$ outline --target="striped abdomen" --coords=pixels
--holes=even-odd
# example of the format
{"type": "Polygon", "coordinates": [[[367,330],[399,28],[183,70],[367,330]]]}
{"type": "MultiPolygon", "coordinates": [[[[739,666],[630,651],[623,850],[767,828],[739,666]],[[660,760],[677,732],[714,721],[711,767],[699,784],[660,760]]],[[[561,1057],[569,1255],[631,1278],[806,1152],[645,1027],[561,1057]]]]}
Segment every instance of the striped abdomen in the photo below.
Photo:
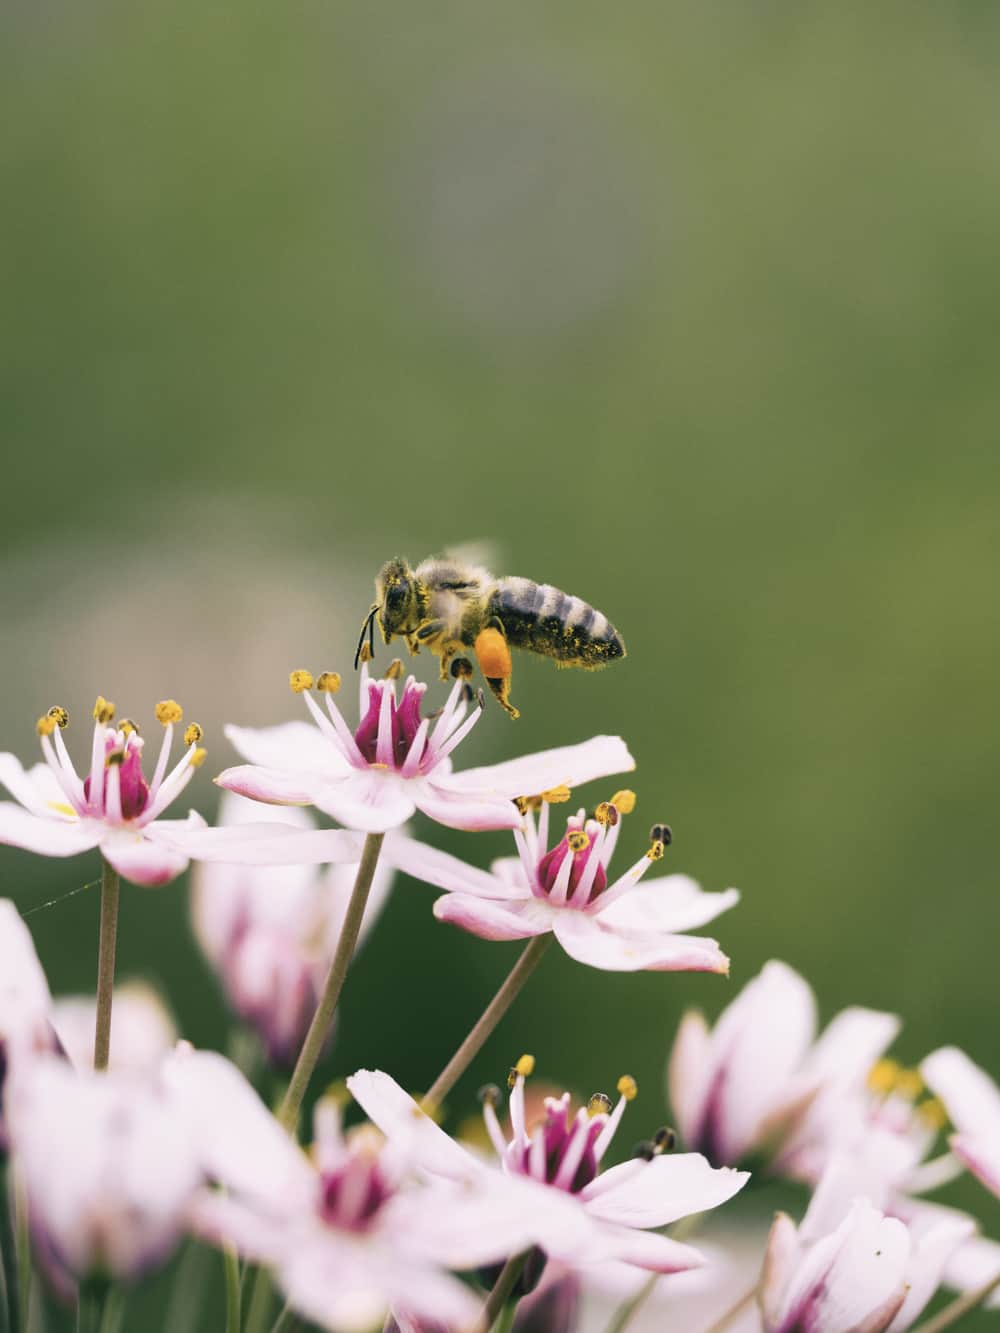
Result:
{"type": "Polygon", "coordinates": [[[552,586],[521,578],[512,577],[499,580],[490,598],[489,610],[502,622],[509,643],[513,646],[549,656],[561,664],[597,668],[625,655],[625,647],[621,637],[605,616],[587,603],[552,586]]]}

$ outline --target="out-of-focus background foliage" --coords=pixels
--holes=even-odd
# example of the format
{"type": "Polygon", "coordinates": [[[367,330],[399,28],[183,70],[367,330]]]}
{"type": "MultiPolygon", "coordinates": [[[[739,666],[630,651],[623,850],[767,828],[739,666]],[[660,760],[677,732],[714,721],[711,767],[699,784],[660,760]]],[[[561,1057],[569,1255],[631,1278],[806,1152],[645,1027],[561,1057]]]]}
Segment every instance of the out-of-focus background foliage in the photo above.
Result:
{"type": "MultiPolygon", "coordinates": [[[[12,0],[0,44],[3,342],[0,354],[2,746],[32,758],[36,714],[58,700],[80,720],[66,738],[82,754],[91,699],[99,690],[151,725],[154,700],[173,694],[206,726],[211,757],[194,799],[211,816],[210,774],[231,761],[223,722],[271,723],[299,714],[285,683],[290,666],[349,668],[379,562],[481,537],[497,544],[499,570],[553,582],[603,608],[628,639],[628,660],[597,677],[517,660],[517,725],[492,708],[462,756],[467,764],[617,730],[637,754],[639,807],[622,842],[630,857],[655,817],[674,825],[673,865],[745,898],[716,928],[733,959],[732,979],[594,973],[553,955],[455,1096],[457,1103],[528,1048],[544,1073],[589,1093],[628,1069],[640,1079],[635,1138],[663,1119],[661,1069],[678,1014],[690,1003],[715,1012],[772,955],[792,961],[816,984],[824,1014],[858,1001],[905,1014],[904,1059],[955,1040],[996,1072],[996,814],[1000,745],[996,703],[1000,230],[1000,17],[985,3],[542,6],[106,3],[12,0]]],[[[347,990],[330,1076],[367,1062],[426,1087],[516,955],[434,923],[429,890],[401,884],[347,990]]],[[[119,970],[158,977],[192,1040],[223,1045],[227,1036],[213,980],[192,946],[184,883],[124,894],[119,970]]],[[[89,890],[29,918],[56,990],[91,987],[98,900],[89,890]]],[[[96,877],[96,860],[46,861],[3,850],[2,887],[26,911],[96,877]]],[[[431,840],[483,862],[506,842],[422,828],[431,840]]]]}

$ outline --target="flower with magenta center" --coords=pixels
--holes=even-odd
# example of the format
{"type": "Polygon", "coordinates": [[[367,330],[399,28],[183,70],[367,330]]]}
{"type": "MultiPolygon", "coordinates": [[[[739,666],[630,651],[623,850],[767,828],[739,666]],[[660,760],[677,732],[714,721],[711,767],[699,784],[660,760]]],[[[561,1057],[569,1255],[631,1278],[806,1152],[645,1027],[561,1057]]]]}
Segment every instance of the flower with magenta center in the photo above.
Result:
{"type": "Polygon", "coordinates": [[[704,1262],[697,1250],[645,1229],[664,1227],[686,1215],[717,1207],[738,1192],[749,1178],[748,1173],[714,1168],[699,1154],[669,1155],[670,1131],[659,1131],[632,1160],[604,1171],[600,1168],[630,1101],[637,1095],[635,1081],[628,1075],[619,1080],[617,1105],[601,1093],[572,1114],[569,1095],[546,1099],[542,1125],[526,1124],[524,1083],[534,1066],[533,1058],[524,1055],[510,1073],[510,1138],[504,1134],[496,1110],[500,1090],[490,1087],[482,1092],[486,1128],[497,1155],[498,1166],[489,1166],[446,1135],[390,1076],[379,1071],[360,1070],[347,1080],[349,1089],[375,1125],[419,1163],[430,1179],[473,1183],[487,1190],[494,1218],[520,1218],[525,1232],[521,1249],[531,1245],[576,1270],[613,1259],[659,1273],[681,1272],[704,1262]]]}
{"type": "Polygon", "coordinates": [[[737,889],[707,894],[685,875],[671,875],[639,885],[651,866],[662,858],[671,836],[667,825],[653,825],[647,851],[614,881],[609,878],[610,863],[625,816],[634,808],[635,795],[621,790],[588,817],[582,809],[567,819],[564,834],[550,850],[548,843],[550,799],[522,797],[519,804],[524,813],[514,834],[518,857],[499,859],[488,873],[411,839],[396,839],[389,854],[400,870],[448,892],[434,904],[434,915],[489,940],[521,939],[553,932],[568,955],[591,966],[614,971],[653,970],[728,972],[729,961],[715,940],[684,933],[706,923],[739,901],[737,889]],[[541,807],[536,825],[534,809],[541,807]]]}
{"type": "Polygon", "coordinates": [[[381,833],[404,823],[418,809],[441,824],[462,829],[512,828],[521,821],[512,799],[522,790],[544,790],[634,768],[634,761],[619,737],[603,737],[457,775],[451,772],[451,755],[483,715],[481,698],[468,713],[473,698],[464,679],[457,679],[436,718],[420,715],[426,685],[408,676],[398,699],[396,682],[403,672],[401,663],[394,663],[383,680],[372,679],[366,661],[360,670],[360,723],[353,731],[335,701],[341,677],[328,671],[315,678],[305,669],[291,672],[291,690],[303,697],[314,724],[294,722],[263,729],[227,727],[226,734],[248,764],[228,769],[216,779],[219,785],[253,799],[274,804],[314,805],[350,829],[381,833]],[[325,709],[313,698],[313,685],[325,700],[325,709]]]}

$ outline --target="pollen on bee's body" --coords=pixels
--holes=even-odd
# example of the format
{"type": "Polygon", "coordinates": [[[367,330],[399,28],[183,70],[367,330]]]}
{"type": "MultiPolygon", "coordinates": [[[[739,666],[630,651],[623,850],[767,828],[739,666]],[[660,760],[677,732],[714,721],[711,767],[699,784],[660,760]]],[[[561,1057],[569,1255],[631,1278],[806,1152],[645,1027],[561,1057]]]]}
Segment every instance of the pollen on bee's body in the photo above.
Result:
{"type": "Polygon", "coordinates": [[[183,718],[183,710],[176,700],[169,699],[158,702],[154,711],[156,719],[163,726],[179,723],[183,718]]]}
{"type": "Polygon", "coordinates": [[[313,688],[314,680],[311,672],[305,669],[296,669],[290,672],[289,679],[289,686],[293,693],[303,693],[313,688]]]}

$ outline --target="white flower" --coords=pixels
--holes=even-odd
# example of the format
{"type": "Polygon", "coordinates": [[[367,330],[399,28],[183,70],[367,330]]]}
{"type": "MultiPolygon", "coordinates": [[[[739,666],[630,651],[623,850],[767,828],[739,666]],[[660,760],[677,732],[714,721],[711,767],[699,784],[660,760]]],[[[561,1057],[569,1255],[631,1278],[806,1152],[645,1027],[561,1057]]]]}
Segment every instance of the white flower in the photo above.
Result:
{"type": "Polygon", "coordinates": [[[599,1095],[573,1115],[569,1108],[569,1095],[546,1099],[546,1121],[529,1132],[524,1113],[524,1079],[534,1063],[524,1056],[512,1072],[510,1111],[512,1138],[505,1138],[494,1109],[499,1090],[490,1090],[483,1100],[486,1125],[499,1159],[499,1169],[485,1164],[439,1129],[391,1077],[379,1071],[360,1070],[347,1080],[349,1089],[373,1122],[418,1161],[431,1178],[470,1182],[487,1189],[495,1218],[520,1217],[528,1241],[549,1256],[576,1270],[614,1260],[652,1271],[672,1274],[701,1264],[699,1251],[646,1229],[663,1227],[691,1213],[712,1209],[735,1195],[749,1179],[747,1173],[713,1169],[704,1158],[695,1154],[664,1156],[665,1134],[650,1142],[644,1154],[601,1173],[600,1165],[636,1087],[629,1077],[619,1081],[619,1104],[611,1112],[609,1099],[599,1095]]]}
{"type": "Polygon", "coordinates": [[[30,933],[12,901],[0,898],[0,1155],[4,1150],[6,1139],[4,1125],[5,1086],[22,1061],[31,1059],[37,1052],[54,1050],[56,1043],[50,1024],[52,1001],[45,975],[37,956],[30,933]]]}
{"type": "Polygon", "coordinates": [[[957,1047],[944,1047],[934,1052],[921,1063],[920,1070],[928,1085],[942,1101],[957,1132],[949,1140],[952,1152],[994,1194],[1000,1197],[1000,1089],[990,1076],[957,1047]]]}
{"type": "Polygon", "coordinates": [[[538,825],[529,809],[514,834],[519,856],[499,859],[489,873],[411,839],[397,839],[389,855],[404,872],[449,892],[434,903],[435,916],[489,940],[521,939],[552,932],[569,956],[592,967],[617,971],[654,970],[728,972],[729,961],[715,940],[685,933],[710,921],[740,900],[737,889],[705,894],[688,876],[671,875],[638,885],[647,871],[662,855],[670,833],[665,825],[654,825],[648,850],[615,881],[607,875],[624,813],[634,808],[635,794],[625,790],[597,807],[597,817],[589,820],[582,809],[566,821],[566,832],[552,849],[548,849],[549,801],[542,801],[538,825]]]}
{"type": "Polygon", "coordinates": [[[597,737],[578,745],[543,752],[503,764],[452,774],[450,756],[481,716],[481,705],[467,718],[467,682],[457,680],[434,726],[419,714],[426,686],[409,677],[397,702],[394,669],[386,679],[372,680],[365,662],[360,673],[360,725],[352,731],[332,698],[341,681],[335,673],[324,673],[314,682],[327,703],[325,712],[312,696],[313,676],[307,671],[292,672],[292,690],[303,695],[315,725],[297,722],[261,729],[226,727],[226,735],[249,764],[228,769],[216,779],[219,785],[253,799],[274,804],[314,805],[349,828],[381,833],[404,823],[418,809],[437,822],[460,829],[513,828],[521,819],[511,802],[515,797],[634,768],[634,761],[619,737],[597,737]]]}
{"type": "MultiPolygon", "coordinates": [[[[178,1039],[173,1018],[163,1000],[153,987],[141,981],[131,981],[114,988],[113,1006],[114,1020],[109,1066],[112,1071],[148,1075],[154,1073],[178,1039]]],[[[82,1071],[93,1067],[96,1024],[96,1002],[93,996],[76,995],[57,998],[52,1005],[51,1022],[63,1051],[74,1067],[82,1071]]]]}
{"type": "MultiPolygon", "coordinates": [[[[347,862],[319,870],[313,865],[265,866],[204,863],[195,867],[192,888],[192,915],[198,942],[220,976],[231,1008],[261,1036],[269,1061],[282,1066],[294,1063],[315,1010],[340,933],[358,864],[347,862]]],[[[269,807],[225,792],[220,808],[220,826],[234,829],[253,821],[281,820],[306,832],[316,827],[307,812],[296,808],[269,807]]],[[[385,905],[393,872],[384,856],[379,862],[363,920],[361,940],[385,905]]]]}

